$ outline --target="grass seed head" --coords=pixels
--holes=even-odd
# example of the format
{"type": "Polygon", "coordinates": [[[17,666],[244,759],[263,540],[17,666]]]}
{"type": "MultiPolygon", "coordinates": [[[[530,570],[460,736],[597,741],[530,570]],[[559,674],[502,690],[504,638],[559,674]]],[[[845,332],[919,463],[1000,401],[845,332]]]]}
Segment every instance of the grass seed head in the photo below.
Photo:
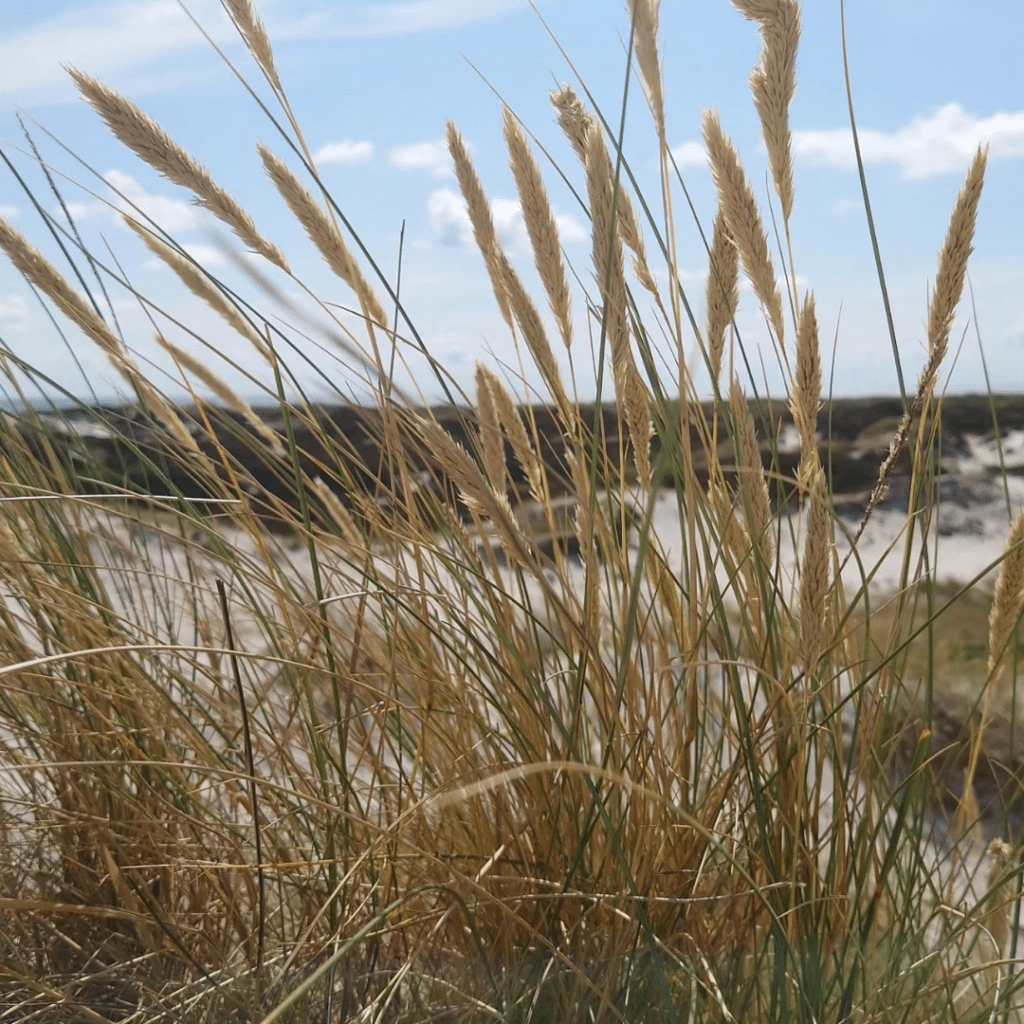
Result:
{"type": "Polygon", "coordinates": [[[287,272],[288,265],[284,255],[258,232],[251,218],[231,196],[213,180],[208,171],[171,138],[169,134],[132,102],[92,77],[72,68],[70,74],[84,97],[104,121],[118,140],[167,179],[192,192],[198,205],[206,209],[231,228],[246,246],[287,272]]]}

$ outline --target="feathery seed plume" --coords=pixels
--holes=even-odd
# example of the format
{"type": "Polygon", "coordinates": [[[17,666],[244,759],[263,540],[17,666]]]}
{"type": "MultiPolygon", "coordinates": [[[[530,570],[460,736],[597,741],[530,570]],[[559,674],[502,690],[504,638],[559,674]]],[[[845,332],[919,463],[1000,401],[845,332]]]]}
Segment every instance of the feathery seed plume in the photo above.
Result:
{"type": "Polygon", "coordinates": [[[203,271],[191,260],[156,236],[153,232],[132,218],[124,215],[124,221],[142,240],[151,251],[171,268],[186,287],[227,321],[235,330],[249,341],[269,362],[272,358],[272,354],[265,341],[245,319],[236,307],[231,304],[203,271]]]}
{"type": "Polygon", "coordinates": [[[278,92],[284,91],[277,71],[269,36],[262,22],[256,13],[250,0],[222,0],[231,19],[257,63],[278,92]]]}
{"type": "Polygon", "coordinates": [[[282,458],[286,457],[286,452],[279,436],[266,422],[257,415],[248,402],[243,399],[220,377],[211,370],[206,364],[178,346],[158,332],[156,338],[159,345],[167,351],[182,369],[200,381],[227,408],[235,412],[264,440],[275,455],[282,458]]]}
{"type": "Polygon", "coordinates": [[[461,192],[466,202],[475,240],[482,255],[492,284],[492,289],[508,328],[513,329],[513,315],[505,285],[499,267],[499,255],[501,248],[494,224],[490,205],[464,143],[454,124],[450,120],[447,125],[447,143],[461,192]]]}
{"type": "Polygon", "coordinates": [[[630,0],[629,7],[634,29],[634,46],[641,75],[654,118],[659,138],[664,144],[666,137],[664,99],[661,69],[658,53],[657,40],[660,0],[630,0]]]}
{"type": "Polygon", "coordinates": [[[913,421],[930,403],[938,376],[939,369],[947,351],[951,327],[962,292],[968,259],[972,251],[973,237],[987,160],[987,150],[979,147],[953,210],[944,245],[940,253],[938,272],[930,306],[928,327],[929,357],[918,379],[917,393],[911,406],[906,410],[879,471],[879,479],[870,497],[855,538],[859,540],[871,515],[887,491],[887,479],[899,454],[907,443],[913,421]]]}
{"type": "Polygon", "coordinates": [[[929,359],[921,381],[931,380],[932,384],[947,350],[949,337],[958,304],[962,294],[968,260],[973,249],[973,239],[987,161],[987,149],[979,147],[955,204],[939,259],[937,274],[929,312],[928,329],[929,359]]]}
{"type": "Polygon", "coordinates": [[[250,217],[228,193],[214,182],[208,171],[180,146],[154,121],[130,101],[102,83],[72,68],[70,74],[82,94],[110,128],[115,137],[168,180],[193,192],[197,205],[206,209],[231,228],[246,246],[287,272],[288,264],[283,254],[259,233],[250,217]]]}
{"type": "Polygon", "coordinates": [[[546,291],[550,307],[557,323],[566,349],[570,348],[572,341],[572,319],[568,280],[562,256],[557,224],[539,168],[526,139],[511,111],[506,107],[504,111],[504,133],[510,156],[510,164],[516,183],[525,224],[527,229],[539,275],[546,291]]]}
{"type": "Polygon", "coordinates": [[[602,134],[593,130],[588,136],[586,161],[588,198],[591,211],[593,257],[595,274],[604,302],[604,318],[613,365],[630,357],[628,338],[627,301],[622,245],[617,219],[613,185],[614,170],[602,134]]]}
{"type": "Polygon", "coordinates": [[[515,456],[527,478],[529,493],[534,500],[542,503],[545,499],[545,471],[543,463],[534,447],[511,394],[500,379],[486,367],[480,366],[479,373],[490,396],[498,418],[511,445],[515,456]]]}
{"type": "Polygon", "coordinates": [[[789,108],[796,88],[796,60],[801,30],[801,16],[798,0],[753,0],[733,0],[735,6],[749,19],[759,22],[763,43],[763,48],[759,63],[751,74],[751,85],[756,108],[759,115],[775,188],[781,202],[784,220],[790,220],[794,196],[789,108]]]}
{"type": "Polygon", "coordinates": [[[738,381],[734,377],[730,391],[730,405],[739,479],[739,487],[747,517],[747,530],[758,547],[764,566],[771,566],[774,561],[774,547],[771,532],[771,505],[753,417],[746,398],[738,381]]]}
{"type": "Polygon", "coordinates": [[[735,148],[725,135],[715,112],[705,111],[702,133],[719,196],[719,206],[723,210],[730,235],[735,241],[746,273],[760,302],[765,309],[779,344],[784,343],[784,325],[782,301],[768,247],[767,238],[754,193],[747,180],[735,148]]]}
{"type": "Polygon", "coordinates": [[[484,366],[478,362],[476,369],[476,409],[479,428],[481,455],[486,475],[495,491],[503,492],[505,487],[506,465],[504,443],[500,422],[485,370],[484,366]]]}
{"type": "Polygon", "coordinates": [[[808,671],[812,671],[822,653],[826,616],[831,589],[830,566],[832,559],[832,541],[829,529],[830,502],[823,469],[818,464],[810,485],[811,496],[807,516],[807,529],[800,575],[800,622],[801,656],[808,671]]]}
{"type": "Polygon", "coordinates": [[[101,349],[117,371],[137,393],[141,399],[183,446],[194,452],[199,450],[195,440],[183,424],[177,412],[141,372],[123,343],[110,329],[99,315],[71,286],[64,276],[23,236],[0,217],[0,246],[14,267],[33,285],[52,300],[57,307],[101,349]]]}
{"type": "Polygon", "coordinates": [[[603,137],[599,131],[591,131],[587,141],[587,186],[592,218],[593,257],[597,279],[604,301],[604,327],[608,341],[617,396],[625,412],[639,477],[645,487],[652,481],[649,454],[652,429],[647,389],[637,370],[629,339],[627,311],[627,292],[624,272],[623,253],[614,197],[613,179],[614,171],[603,137]]]}
{"type": "Polygon", "coordinates": [[[595,120],[571,86],[565,86],[558,90],[551,90],[550,99],[557,112],[557,122],[568,139],[581,163],[585,166],[587,159],[587,139],[591,130],[596,124],[595,120]]]}
{"type": "Polygon", "coordinates": [[[989,622],[989,648],[988,669],[990,674],[994,672],[1004,655],[1024,607],[1024,512],[1020,512],[1014,520],[1006,544],[1006,554],[1000,567],[989,622]]]}
{"type": "Polygon", "coordinates": [[[532,562],[529,542],[518,523],[505,495],[497,492],[487,482],[466,450],[433,418],[417,414],[414,422],[415,428],[437,459],[441,468],[459,488],[461,501],[472,511],[490,520],[494,528],[505,544],[508,554],[525,566],[532,562]]]}
{"type": "MultiPolygon", "coordinates": [[[[588,136],[597,123],[571,87],[565,86],[560,90],[551,92],[551,102],[558,112],[557,120],[581,162],[586,168],[587,160],[588,136]]],[[[616,213],[621,240],[635,255],[632,265],[639,282],[653,294],[657,294],[657,285],[650,270],[643,237],[633,204],[628,193],[620,181],[616,213]]]]}
{"type": "Polygon", "coordinates": [[[706,286],[707,327],[706,331],[708,356],[712,377],[716,382],[720,378],[727,333],[732,322],[739,302],[739,284],[738,279],[739,259],[737,247],[729,234],[723,209],[719,206],[714,226],[709,269],[706,286]]]}
{"type": "Polygon", "coordinates": [[[278,191],[334,273],[352,288],[365,314],[370,320],[383,327],[387,327],[388,319],[380,302],[351,253],[337,226],[286,165],[263,145],[259,145],[258,150],[265,169],[278,191]]]}
{"type": "Polygon", "coordinates": [[[541,374],[560,412],[569,422],[571,405],[563,383],[560,370],[541,318],[537,309],[519,276],[504,253],[499,250],[496,255],[497,274],[508,300],[510,309],[518,324],[534,362],[541,374]]]}
{"type": "Polygon", "coordinates": [[[821,403],[822,377],[818,328],[814,298],[809,293],[799,313],[797,326],[795,379],[791,392],[790,407],[800,439],[801,450],[800,483],[804,487],[810,482],[814,466],[820,462],[817,451],[817,418],[821,403]]]}

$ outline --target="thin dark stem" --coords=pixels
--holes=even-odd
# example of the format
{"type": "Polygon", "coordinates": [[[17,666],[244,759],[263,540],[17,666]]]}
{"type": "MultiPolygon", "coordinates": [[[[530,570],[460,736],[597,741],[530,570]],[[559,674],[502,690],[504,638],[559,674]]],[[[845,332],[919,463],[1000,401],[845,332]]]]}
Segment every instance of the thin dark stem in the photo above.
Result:
{"type": "Polygon", "coordinates": [[[257,980],[261,973],[265,940],[265,878],[263,865],[261,832],[256,775],[248,712],[229,612],[226,587],[223,580],[217,578],[216,583],[226,634],[226,646],[229,652],[241,713],[245,756],[249,782],[250,797],[254,828],[254,836],[258,891],[258,914],[256,964],[257,980]]]}

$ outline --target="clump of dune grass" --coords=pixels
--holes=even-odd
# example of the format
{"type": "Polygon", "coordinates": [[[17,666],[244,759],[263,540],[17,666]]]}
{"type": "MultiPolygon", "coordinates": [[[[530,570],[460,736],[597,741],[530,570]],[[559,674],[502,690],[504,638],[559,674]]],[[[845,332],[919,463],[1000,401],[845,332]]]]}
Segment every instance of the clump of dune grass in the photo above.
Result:
{"type": "MultiPolygon", "coordinates": [[[[34,411],[25,384],[49,384],[13,351],[1,355],[21,412],[0,421],[0,646],[0,911],[0,992],[12,1020],[708,1020],[1018,1020],[1018,849],[987,831],[974,786],[991,721],[989,694],[1013,692],[1014,637],[1022,609],[1021,518],[1015,520],[998,577],[956,821],[943,819],[927,723],[913,733],[903,697],[910,657],[958,608],[925,588],[935,432],[917,433],[903,584],[876,621],[868,564],[860,588],[846,588],[823,448],[822,373],[814,295],[797,296],[790,126],[801,12],[795,0],[734,3],[762,31],[763,51],[751,83],[784,225],[785,252],[773,254],[754,189],[717,113],[704,115],[704,138],[715,183],[704,330],[689,316],[675,240],[671,162],[655,0],[630,2],[633,49],[660,151],[661,204],[632,193],[629,156],[570,86],[551,97],[578,166],[566,169],[592,220],[589,266],[570,268],[530,135],[507,108],[501,125],[544,298],[537,302],[496,232],[485,187],[454,124],[447,143],[494,297],[519,356],[542,380],[547,407],[528,403],[517,379],[481,362],[468,395],[431,355],[390,283],[368,262],[303,143],[261,22],[248,0],[225,0],[232,20],[285,113],[278,140],[257,150],[268,181],[355,302],[356,322],[292,276],[291,263],[223,186],[132,101],[77,70],[73,80],[117,139],[222,221],[262,263],[249,296],[230,291],[141,212],[128,225],[253,350],[249,376],[268,401],[250,405],[212,367],[157,329],[192,399],[175,405],[138,364],[96,295],[84,294],[24,235],[0,219],[0,247],[32,285],[106,355],[130,388],[134,415],[66,407],[34,411]],[[282,280],[301,285],[331,344],[374,395],[340,430],[328,410],[306,400],[287,364],[291,328],[258,311],[282,280]],[[794,478],[781,480],[772,446],[735,320],[743,271],[785,372],[802,455],[794,478]],[[393,367],[407,343],[423,355],[450,405],[431,409],[395,385],[393,367]],[[559,349],[577,366],[594,359],[608,410],[580,405],[559,349]],[[662,333],[677,362],[661,375],[649,339],[662,333]],[[587,320],[575,319],[569,280],[585,282],[587,320]],[[679,528],[674,552],[654,527],[656,513],[679,528]],[[716,398],[698,401],[708,373],[716,398]]],[[[938,422],[937,378],[960,297],[986,165],[980,151],[954,208],[929,314],[929,360],[864,515],[872,516],[913,421],[938,422]]],[[[923,705],[936,703],[934,660],[924,656],[923,705]]]]}

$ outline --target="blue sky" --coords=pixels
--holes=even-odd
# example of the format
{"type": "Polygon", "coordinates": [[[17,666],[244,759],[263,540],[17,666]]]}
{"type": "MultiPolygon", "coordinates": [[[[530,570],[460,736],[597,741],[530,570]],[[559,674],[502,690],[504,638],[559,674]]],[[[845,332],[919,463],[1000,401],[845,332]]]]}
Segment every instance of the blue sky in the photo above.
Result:
{"type": "MultiPolygon", "coordinates": [[[[545,21],[610,119],[618,122],[625,76],[628,15],[615,0],[505,0],[262,0],[257,6],[269,29],[283,82],[327,186],[381,266],[393,281],[403,223],[402,296],[422,338],[460,384],[469,389],[476,360],[518,370],[441,143],[448,117],[460,127],[490,195],[500,232],[529,283],[529,252],[501,137],[501,95],[580,189],[583,177],[550,112],[549,89],[577,79],[545,29],[545,21]]],[[[56,204],[26,150],[16,111],[40,125],[31,129],[92,251],[120,264],[134,286],[212,347],[161,321],[169,338],[198,354],[249,398],[270,382],[270,370],[139,245],[118,219],[116,189],[141,207],[212,271],[251,298],[254,287],[218,245],[190,198],[121,148],[77,95],[61,65],[73,65],[128,95],[188,149],[249,209],[262,231],[284,249],[299,275],[330,301],[347,304],[352,296],[329,275],[263,174],[254,146],[261,141],[286,156],[285,143],[174,0],[7,0],[0,11],[0,145],[50,211],[56,204]]],[[[954,200],[977,143],[990,143],[990,162],[971,268],[977,319],[966,305],[953,337],[964,340],[948,383],[954,392],[985,388],[978,336],[996,390],[1024,391],[1024,78],[1024,7],[1019,0],[849,0],[847,23],[858,124],[903,365],[910,384],[923,361],[928,292],[954,200]]],[[[793,122],[796,156],[795,259],[799,285],[816,293],[824,346],[835,346],[833,389],[838,394],[894,393],[896,377],[852,152],[843,81],[838,0],[806,0],[793,122]]],[[[699,142],[702,109],[716,106],[761,198],[767,198],[764,152],[747,82],[761,46],[757,30],[724,0],[664,1],[660,20],[670,141],[703,226],[714,220],[714,192],[699,142]]],[[[0,335],[7,346],[78,395],[89,391],[46,311],[5,264],[0,267],[0,335]]],[[[317,346],[317,323],[304,324],[297,306],[281,314],[313,341],[296,341],[314,365],[296,370],[311,393],[359,392],[358,373],[333,348],[317,346]]],[[[631,82],[625,152],[647,195],[657,198],[657,151],[641,88],[631,82]]],[[[589,281],[586,218],[572,192],[548,169],[566,255],[581,278],[589,281]]],[[[123,334],[140,359],[154,358],[156,374],[174,370],[152,340],[155,329],[133,295],[112,285],[110,294],[123,334]]],[[[60,262],[46,228],[11,174],[0,166],[0,214],[60,262]]],[[[707,256],[680,192],[674,198],[685,287],[699,313],[707,256]]],[[[187,0],[188,8],[268,100],[269,96],[216,0],[187,0]]],[[[118,381],[89,342],[67,329],[67,341],[100,397],[107,397],[118,381]]],[[[582,295],[574,295],[581,350],[573,356],[582,396],[593,390],[582,295]]],[[[764,323],[748,290],[737,323],[751,350],[765,339],[764,323]]],[[[422,365],[412,360],[398,381],[436,398],[422,365]]],[[[766,386],[777,392],[782,383],[766,347],[766,386]]],[[[275,281],[287,299],[303,302],[294,284],[275,281]]],[[[174,379],[157,376],[162,387],[175,394],[174,379]]]]}

